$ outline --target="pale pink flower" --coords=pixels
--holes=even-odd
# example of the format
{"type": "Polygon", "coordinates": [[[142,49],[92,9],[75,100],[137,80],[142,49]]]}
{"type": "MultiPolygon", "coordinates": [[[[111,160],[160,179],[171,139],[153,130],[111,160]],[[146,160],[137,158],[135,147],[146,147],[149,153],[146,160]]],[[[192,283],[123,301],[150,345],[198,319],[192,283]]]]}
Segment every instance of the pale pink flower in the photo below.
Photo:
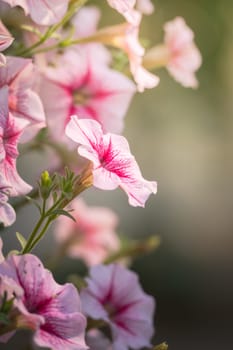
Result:
{"type": "MultiPolygon", "coordinates": [[[[26,183],[20,176],[17,171],[16,166],[16,161],[18,154],[17,145],[20,137],[22,133],[22,129],[17,120],[13,118],[8,109],[8,87],[7,86],[0,88],[0,173],[4,181],[3,185],[8,187],[8,194],[11,196],[15,196],[25,194],[31,190],[31,186],[26,183]]],[[[13,213],[8,213],[8,218],[12,217],[11,222],[13,219],[13,213]]],[[[5,198],[3,193],[3,204],[5,198]]],[[[6,68],[1,68],[0,70],[6,68]]]]}
{"type": "Polygon", "coordinates": [[[137,0],[137,10],[142,13],[146,15],[148,15],[152,14],[154,10],[154,6],[151,0],[137,0]]]}
{"type": "Polygon", "coordinates": [[[81,297],[84,313],[94,319],[103,320],[108,323],[111,329],[113,342],[113,350],[140,349],[144,347],[150,347],[150,340],[154,332],[153,323],[153,316],[155,307],[155,303],[152,297],[144,293],[139,283],[137,275],[133,272],[128,270],[121,266],[116,264],[106,266],[100,265],[92,267],[90,271],[90,278],[87,278],[88,286],[81,291],[81,297]]]}
{"type": "Polygon", "coordinates": [[[64,131],[66,126],[69,121],[72,114],[77,114],[82,118],[91,118],[100,122],[105,131],[109,131],[120,132],[123,127],[123,119],[127,109],[135,90],[134,84],[130,80],[120,73],[109,68],[105,64],[101,64],[100,61],[95,59],[96,49],[89,46],[78,51],[70,50],[65,53],[58,64],[56,68],[48,68],[45,73],[45,78],[41,85],[41,95],[43,100],[49,128],[51,134],[56,140],[70,142],[66,137],[64,131]]]}
{"type": "Polygon", "coordinates": [[[50,25],[55,23],[62,19],[68,7],[69,0],[2,0],[7,3],[12,7],[18,6],[22,7],[26,15],[30,14],[33,21],[41,25],[50,25]]]}
{"type": "MultiPolygon", "coordinates": [[[[14,39],[9,32],[0,19],[0,51],[4,51],[6,49],[10,46],[14,39]]],[[[0,67],[6,64],[6,59],[4,55],[2,54],[0,54],[0,67]]]]}
{"type": "Polygon", "coordinates": [[[169,72],[174,78],[176,80],[186,87],[190,87],[195,88],[198,86],[198,82],[195,76],[195,72],[200,66],[202,61],[200,52],[196,46],[193,41],[194,37],[193,31],[187,26],[183,18],[178,17],[173,20],[166,23],[164,27],[165,33],[165,45],[168,51],[169,55],[167,66],[166,66],[169,72]]]}
{"type": "Polygon", "coordinates": [[[147,199],[151,193],[156,193],[156,182],[152,182],[145,180],[142,176],[138,165],[134,157],[130,152],[129,146],[127,140],[122,136],[109,133],[105,134],[104,135],[100,124],[96,121],[88,119],[78,119],[77,116],[72,116],[71,120],[66,127],[66,134],[75,142],[79,144],[78,153],[82,156],[92,161],[93,165],[93,185],[98,188],[106,190],[111,190],[115,189],[119,186],[125,191],[128,196],[129,203],[133,206],[144,206],[147,199]]]}
{"type": "Polygon", "coordinates": [[[100,207],[89,207],[80,199],[75,199],[68,209],[72,209],[71,215],[76,219],[76,222],[65,216],[61,216],[57,219],[55,229],[54,231],[56,239],[70,257],[81,258],[85,261],[87,265],[92,265],[101,263],[112,253],[118,250],[120,245],[119,240],[115,232],[117,221],[117,217],[115,213],[108,208],[100,207]]]}
{"type": "Polygon", "coordinates": [[[29,327],[35,331],[33,338],[36,344],[42,347],[47,347],[53,350],[83,350],[87,349],[84,339],[84,335],[86,324],[86,320],[81,311],[80,299],[76,288],[71,284],[60,285],[55,282],[50,271],[44,268],[40,260],[34,255],[29,254],[21,256],[11,256],[0,264],[0,276],[2,279],[9,278],[22,288],[24,293],[17,305],[18,311],[22,313],[17,316],[17,327],[29,327]]]}
{"type": "Polygon", "coordinates": [[[30,59],[26,59],[17,57],[7,57],[6,65],[0,69],[0,88],[7,86],[9,87],[9,93],[8,97],[9,109],[15,119],[19,119],[20,124],[24,130],[21,137],[20,142],[25,142],[32,138],[38,131],[40,129],[45,126],[45,117],[42,103],[37,93],[32,90],[34,81],[36,77],[33,64],[30,59]]]}
{"type": "Polygon", "coordinates": [[[134,24],[130,23],[125,23],[111,27],[107,27],[102,29],[97,32],[97,37],[104,43],[119,48],[124,51],[127,55],[129,60],[130,70],[136,83],[139,92],[143,92],[147,88],[149,89],[157,86],[159,82],[159,78],[145,69],[142,64],[143,58],[145,51],[144,47],[140,43],[138,37],[139,32],[139,28],[142,16],[138,11],[137,14],[137,20],[134,24]]]}
{"type": "MultiPolygon", "coordinates": [[[[1,223],[5,226],[9,226],[13,224],[16,219],[16,215],[14,210],[10,204],[8,202],[7,204],[8,198],[8,194],[10,189],[9,185],[3,183],[5,182],[2,175],[0,173],[0,223],[1,223]]],[[[0,246],[0,263],[1,261],[1,244],[0,246]]],[[[1,137],[0,135],[0,139],[1,141],[1,137]]]]}

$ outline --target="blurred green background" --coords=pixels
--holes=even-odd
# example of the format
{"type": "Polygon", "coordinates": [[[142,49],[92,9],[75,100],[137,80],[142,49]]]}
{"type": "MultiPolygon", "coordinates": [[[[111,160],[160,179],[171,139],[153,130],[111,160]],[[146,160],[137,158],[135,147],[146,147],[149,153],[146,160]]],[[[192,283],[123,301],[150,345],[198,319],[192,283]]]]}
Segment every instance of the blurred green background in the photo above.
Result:
{"type": "MultiPolygon", "coordinates": [[[[152,16],[144,18],[141,31],[142,38],[149,38],[149,47],[161,42],[163,37],[162,27],[165,22],[179,15],[184,17],[187,23],[195,31],[195,40],[203,56],[203,64],[198,73],[199,90],[186,89],[175,82],[165,70],[157,71],[162,80],[157,88],[136,96],[129,110],[126,120],[125,134],[139,163],[145,178],[158,181],[158,194],[150,198],[145,209],[129,207],[125,194],[119,191],[109,192],[90,190],[85,195],[88,204],[109,206],[120,215],[119,231],[133,237],[140,237],[159,233],[162,243],[158,250],[135,261],[133,267],[139,274],[145,290],[156,297],[157,302],[155,343],[167,341],[171,350],[210,350],[233,349],[232,321],[233,303],[233,139],[233,10],[233,0],[154,0],[156,11],[152,16]]],[[[30,232],[32,224],[28,218],[34,214],[33,208],[28,215],[27,209],[22,209],[22,216],[15,225],[7,230],[9,237],[14,238],[14,232],[21,227],[21,231],[30,232]]],[[[101,1],[95,1],[96,5],[101,3],[109,14],[102,23],[111,24],[122,19],[101,1]]],[[[48,236],[39,252],[41,256],[50,254],[52,238],[48,236]]],[[[23,159],[21,165],[23,171],[28,161],[23,159]]],[[[75,272],[75,262],[68,262],[75,272]]],[[[56,273],[58,278],[62,279],[60,270],[56,273]]],[[[9,244],[14,247],[15,239],[9,244]]],[[[38,175],[38,170],[34,170],[34,175],[38,175]]]]}

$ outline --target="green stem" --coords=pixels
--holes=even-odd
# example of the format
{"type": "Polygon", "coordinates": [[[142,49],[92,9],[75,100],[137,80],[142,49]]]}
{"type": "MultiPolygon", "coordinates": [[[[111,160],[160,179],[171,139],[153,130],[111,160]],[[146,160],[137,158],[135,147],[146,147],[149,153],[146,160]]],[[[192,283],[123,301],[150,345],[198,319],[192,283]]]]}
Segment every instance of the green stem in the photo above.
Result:
{"type": "Polygon", "coordinates": [[[20,56],[25,56],[27,57],[32,55],[34,49],[35,49],[40,46],[44,43],[59,29],[64,26],[77,11],[89,0],[71,0],[70,3],[69,8],[67,12],[60,22],[50,27],[40,39],[36,43],[29,47],[18,52],[17,55],[20,56]]]}
{"type": "Polygon", "coordinates": [[[46,232],[50,224],[54,219],[55,218],[51,217],[49,218],[48,218],[46,223],[43,228],[39,234],[31,244],[25,253],[27,253],[31,251],[37,244],[39,242],[46,232]]]}
{"type": "Polygon", "coordinates": [[[22,254],[25,254],[29,252],[30,250],[29,251],[30,246],[32,243],[37,234],[37,233],[43,222],[45,217],[44,216],[43,214],[38,221],[29,238],[23,250],[22,249],[22,254]]]}

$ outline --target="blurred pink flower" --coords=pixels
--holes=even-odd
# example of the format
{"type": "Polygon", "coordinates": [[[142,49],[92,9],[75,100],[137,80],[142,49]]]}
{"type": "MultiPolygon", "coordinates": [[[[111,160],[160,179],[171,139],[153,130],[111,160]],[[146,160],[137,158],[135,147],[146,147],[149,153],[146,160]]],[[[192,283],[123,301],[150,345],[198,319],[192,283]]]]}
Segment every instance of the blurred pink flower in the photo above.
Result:
{"type": "MultiPolygon", "coordinates": [[[[8,109],[8,88],[9,87],[5,86],[0,89],[0,173],[3,179],[3,185],[1,182],[0,186],[8,187],[7,191],[10,196],[15,196],[28,193],[31,189],[31,186],[24,182],[18,173],[16,167],[16,161],[18,154],[17,145],[20,137],[22,133],[22,129],[17,120],[13,118],[8,109]]],[[[14,216],[13,213],[8,206],[4,205],[2,208],[3,212],[7,209],[7,216],[9,221],[11,222],[14,216]]],[[[4,204],[6,198],[5,198],[3,193],[2,199],[4,204]]],[[[5,222],[8,224],[6,217],[5,222]]],[[[3,69],[5,68],[1,68],[0,71],[3,69]]]]}
{"type": "Polygon", "coordinates": [[[68,7],[69,0],[2,0],[7,3],[12,7],[18,6],[22,7],[26,15],[30,14],[33,21],[41,25],[50,25],[55,23],[62,19],[68,7]]]}
{"type": "Polygon", "coordinates": [[[153,316],[155,307],[155,303],[152,297],[144,293],[139,283],[137,275],[133,272],[126,269],[119,265],[113,264],[108,266],[100,265],[92,267],[90,271],[90,278],[87,278],[88,286],[81,291],[81,297],[84,313],[94,319],[103,320],[108,323],[111,329],[113,341],[113,350],[127,350],[128,348],[137,349],[145,347],[150,347],[150,340],[154,332],[153,323],[153,316]]]}
{"type": "Polygon", "coordinates": [[[67,125],[66,130],[66,135],[79,144],[78,153],[82,156],[92,161],[93,165],[93,185],[98,188],[106,190],[111,190],[115,189],[119,186],[125,191],[128,196],[129,202],[132,206],[140,206],[144,207],[146,201],[151,193],[156,193],[157,188],[156,183],[145,180],[142,176],[136,160],[130,152],[129,146],[127,140],[122,136],[109,133],[105,134],[104,135],[100,124],[96,121],[88,119],[80,119],[76,116],[72,116],[70,121],[67,125]]]}
{"type": "Polygon", "coordinates": [[[40,129],[45,126],[45,117],[42,103],[37,93],[32,90],[34,81],[36,77],[33,64],[30,59],[26,59],[18,57],[7,57],[6,65],[0,69],[0,88],[7,86],[9,87],[8,99],[9,106],[9,110],[14,118],[17,119],[23,129],[24,129],[19,142],[25,142],[32,138],[38,131],[40,129]]]}
{"type": "Polygon", "coordinates": [[[47,68],[45,71],[45,77],[41,85],[41,95],[44,105],[49,128],[52,135],[56,140],[70,142],[65,135],[64,130],[72,114],[77,114],[82,118],[90,118],[100,122],[104,130],[118,132],[122,131],[123,125],[123,119],[135,90],[134,84],[130,80],[120,73],[111,69],[105,64],[96,59],[96,54],[98,57],[97,47],[87,46],[78,51],[69,50],[63,55],[55,68],[47,68]]]}
{"type": "Polygon", "coordinates": [[[195,72],[200,66],[202,61],[200,52],[196,46],[193,41],[194,37],[193,31],[187,26],[183,18],[177,17],[171,21],[166,23],[164,27],[165,33],[165,45],[168,51],[169,56],[167,65],[167,69],[174,78],[176,80],[184,86],[189,87],[195,88],[198,86],[198,82],[195,76],[195,72]]]}
{"type": "MultiPolygon", "coordinates": [[[[0,19],[0,51],[4,51],[6,49],[10,46],[14,39],[9,32],[0,19]]],[[[6,59],[4,55],[2,54],[0,54],[0,67],[6,64],[6,59]]]]}
{"type": "Polygon", "coordinates": [[[137,10],[142,13],[148,15],[152,14],[154,10],[154,6],[151,0],[137,0],[137,10]]]}
{"type": "MultiPolygon", "coordinates": [[[[86,324],[86,320],[81,311],[80,299],[76,289],[73,285],[68,283],[62,286],[55,282],[50,271],[46,270],[39,259],[35,255],[27,254],[28,255],[17,256],[13,255],[0,264],[0,277],[2,280],[7,279],[12,279],[17,285],[23,289],[23,294],[16,306],[19,312],[16,320],[17,327],[28,327],[35,331],[33,338],[36,344],[42,347],[48,347],[54,350],[83,350],[87,349],[84,339],[84,335],[86,324]]],[[[1,342],[5,340],[0,337],[1,342]]]]}
{"type": "Polygon", "coordinates": [[[56,239],[62,246],[69,256],[81,258],[89,265],[98,264],[102,262],[113,252],[119,250],[119,240],[115,232],[116,225],[118,220],[116,214],[107,208],[101,207],[89,207],[80,199],[75,199],[70,206],[72,216],[76,219],[76,223],[70,219],[64,216],[60,216],[57,220],[54,232],[56,239]]]}

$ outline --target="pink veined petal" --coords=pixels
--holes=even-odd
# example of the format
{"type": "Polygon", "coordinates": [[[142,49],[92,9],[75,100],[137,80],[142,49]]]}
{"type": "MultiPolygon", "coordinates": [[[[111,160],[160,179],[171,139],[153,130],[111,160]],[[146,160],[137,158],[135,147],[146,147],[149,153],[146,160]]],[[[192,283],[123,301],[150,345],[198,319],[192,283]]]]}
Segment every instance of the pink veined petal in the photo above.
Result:
{"type": "Polygon", "coordinates": [[[115,189],[120,185],[121,181],[119,177],[114,173],[107,170],[102,167],[100,167],[93,170],[93,185],[98,188],[105,190],[113,190],[115,189]]]}
{"type": "Polygon", "coordinates": [[[86,120],[80,119],[79,120],[77,116],[71,116],[71,120],[70,121],[66,127],[66,135],[79,144],[80,144],[94,148],[99,144],[102,138],[102,132],[101,125],[97,122],[93,120],[90,119],[86,120]]]}
{"type": "Polygon", "coordinates": [[[133,206],[139,206],[144,207],[147,200],[151,193],[152,193],[156,194],[157,190],[157,183],[152,181],[147,181],[143,179],[138,181],[135,181],[135,183],[126,182],[122,181],[121,185],[120,185],[123,190],[127,193],[129,201],[129,204],[133,206]]]}

